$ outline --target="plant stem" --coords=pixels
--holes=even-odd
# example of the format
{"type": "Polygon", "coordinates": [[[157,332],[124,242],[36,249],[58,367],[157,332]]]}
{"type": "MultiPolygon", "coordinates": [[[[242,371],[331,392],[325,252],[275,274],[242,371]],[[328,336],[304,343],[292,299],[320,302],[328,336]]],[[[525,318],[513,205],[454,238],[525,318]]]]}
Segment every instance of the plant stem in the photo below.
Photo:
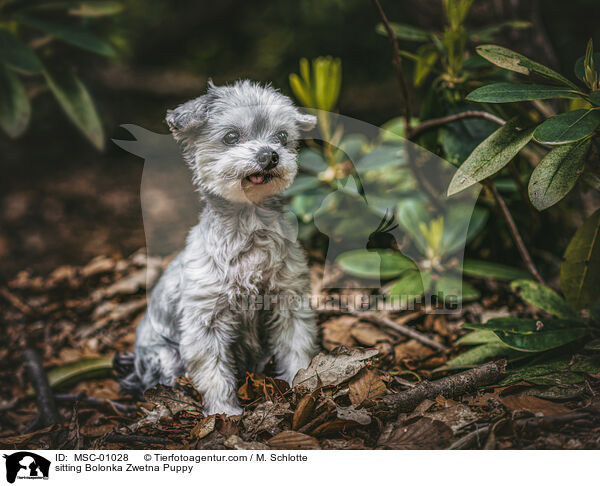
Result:
{"type": "Polygon", "coordinates": [[[413,140],[418,136],[425,132],[446,124],[459,120],[467,118],[482,118],[493,122],[499,125],[503,125],[506,123],[503,119],[485,111],[470,110],[456,114],[438,118],[425,121],[412,129],[409,139],[413,140]]]}
{"type": "Polygon", "coordinates": [[[408,138],[410,127],[410,121],[412,117],[409,99],[408,89],[403,71],[402,60],[396,37],[379,0],[372,0],[377,9],[389,39],[392,47],[393,59],[397,79],[401,89],[401,94],[404,107],[404,113],[405,133],[408,138]]]}
{"type": "Polygon", "coordinates": [[[491,192],[506,220],[510,231],[519,252],[524,262],[532,276],[542,285],[547,285],[541,276],[536,267],[525,245],[514,220],[506,203],[501,195],[498,191],[493,181],[487,180],[482,182],[491,192]]]}

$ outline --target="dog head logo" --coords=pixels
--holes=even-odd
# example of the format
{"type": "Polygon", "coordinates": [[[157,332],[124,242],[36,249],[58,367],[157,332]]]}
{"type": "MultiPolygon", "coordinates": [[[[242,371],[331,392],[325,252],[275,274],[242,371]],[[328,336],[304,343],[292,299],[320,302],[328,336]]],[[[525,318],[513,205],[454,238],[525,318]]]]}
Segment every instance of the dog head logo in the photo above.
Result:
{"type": "Polygon", "coordinates": [[[37,454],[30,452],[24,451],[15,453],[8,455],[4,455],[6,467],[6,478],[8,483],[13,484],[17,478],[36,479],[48,479],[50,466],[51,462],[47,459],[37,454]]]}

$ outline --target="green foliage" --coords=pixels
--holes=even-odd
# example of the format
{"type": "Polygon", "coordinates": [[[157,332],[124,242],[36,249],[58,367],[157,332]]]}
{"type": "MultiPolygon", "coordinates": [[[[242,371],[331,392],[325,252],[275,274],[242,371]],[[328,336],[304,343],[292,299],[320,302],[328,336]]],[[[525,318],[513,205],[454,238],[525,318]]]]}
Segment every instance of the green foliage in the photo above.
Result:
{"type": "Polygon", "coordinates": [[[91,31],[90,24],[94,19],[117,14],[122,10],[122,4],[112,1],[69,1],[65,2],[43,2],[31,5],[19,2],[5,2],[0,5],[0,83],[2,88],[0,94],[0,127],[10,138],[17,138],[25,132],[31,117],[31,98],[48,87],[67,116],[96,148],[102,149],[104,145],[104,133],[95,104],[83,82],[75,75],[72,67],[55,61],[60,58],[69,58],[68,49],[63,56],[56,54],[71,46],[103,56],[115,56],[112,46],[91,31]],[[85,22],[73,22],[76,18],[85,22]]]}
{"type": "Polygon", "coordinates": [[[335,260],[348,274],[359,277],[377,279],[382,278],[386,279],[396,277],[410,270],[416,270],[416,266],[412,260],[396,252],[384,251],[353,250],[342,254],[335,260]]]}
{"type": "Polygon", "coordinates": [[[535,73],[551,79],[578,91],[579,89],[576,85],[563,76],[552,69],[545,66],[509,49],[495,45],[482,45],[477,48],[477,53],[490,62],[502,68],[522,74],[527,75],[535,73]]]}
{"type": "Polygon", "coordinates": [[[312,70],[309,64],[308,60],[304,58],[300,60],[300,75],[293,73],[289,76],[290,85],[294,94],[301,102],[305,107],[328,111],[333,110],[336,106],[341,85],[341,60],[329,57],[318,57],[312,61],[312,70]]]}
{"type": "Polygon", "coordinates": [[[589,333],[589,328],[583,323],[577,320],[557,319],[545,319],[541,320],[508,317],[489,320],[486,324],[466,324],[462,326],[467,329],[492,330],[500,340],[508,347],[519,351],[530,352],[541,352],[560,347],[571,342],[581,338],[589,333]]]}
{"type": "Polygon", "coordinates": [[[103,149],[105,139],[101,123],[91,96],[85,86],[77,76],[70,72],[51,73],[47,70],[43,72],[47,84],[58,102],[71,121],[77,126],[96,148],[103,149]]]}
{"type": "Polygon", "coordinates": [[[31,109],[28,97],[24,87],[16,73],[12,72],[10,69],[0,65],[0,126],[10,137],[15,138],[21,135],[25,130],[28,124],[31,113],[31,109]]]}
{"type": "MultiPolygon", "coordinates": [[[[520,21],[509,21],[475,30],[468,30],[465,25],[467,17],[473,4],[473,0],[443,0],[443,4],[447,22],[442,32],[430,31],[425,31],[410,25],[399,23],[391,23],[393,33],[400,40],[422,44],[414,54],[406,51],[401,52],[406,58],[415,62],[414,81],[415,86],[421,86],[431,73],[438,73],[438,77],[432,84],[440,84],[452,90],[468,81],[477,71],[476,65],[470,68],[468,60],[465,55],[467,42],[491,41],[506,28],[517,29],[529,28],[531,23],[520,21]]],[[[378,24],[376,28],[377,33],[386,36],[387,32],[382,24],[378,24]]]]}
{"type": "MultiPolygon", "coordinates": [[[[550,117],[534,128],[533,139],[539,143],[563,145],[550,151],[532,173],[529,183],[529,196],[532,203],[539,210],[547,209],[561,200],[572,190],[580,176],[585,171],[591,138],[596,137],[600,121],[600,110],[591,107],[572,110],[550,117]]],[[[504,69],[526,75],[539,74],[564,86],[519,83],[511,82],[495,83],[478,88],[466,97],[471,101],[487,103],[500,103],[552,99],[571,99],[585,103],[598,101],[598,78],[596,57],[593,52],[593,44],[590,40],[584,57],[578,60],[575,66],[576,75],[585,82],[591,92],[587,92],[557,72],[507,48],[493,45],[478,46],[477,52],[490,62],[504,69]]],[[[515,144],[516,133],[504,140],[498,138],[501,128],[478,146],[473,153],[472,158],[463,164],[449,188],[450,195],[471,184],[498,173],[527,143],[515,144]],[[497,154],[490,153],[490,147],[495,147],[497,154]],[[478,162],[480,157],[485,157],[485,163],[478,162]]],[[[512,125],[515,130],[519,129],[519,123],[512,125]]],[[[522,136],[527,131],[521,130],[522,136]]]]}
{"type": "Polygon", "coordinates": [[[550,288],[531,280],[516,280],[511,283],[511,288],[518,293],[521,298],[530,304],[540,309],[558,317],[566,319],[577,319],[578,315],[567,303],[566,301],[550,288]]]}
{"type": "Polygon", "coordinates": [[[464,274],[476,277],[490,278],[500,280],[506,280],[508,281],[523,278],[527,278],[530,276],[525,271],[501,264],[471,259],[465,259],[462,268],[464,274]]]}
{"type": "Polygon", "coordinates": [[[549,208],[565,197],[575,185],[582,172],[588,150],[591,142],[587,139],[571,144],[562,145],[551,150],[540,162],[535,168],[530,177],[528,189],[529,197],[533,205],[540,211],[549,208]]]}
{"type": "Polygon", "coordinates": [[[497,130],[477,147],[460,167],[454,176],[448,188],[448,195],[451,196],[495,174],[508,164],[525,145],[531,140],[534,129],[518,130],[518,121],[514,118],[497,130]]]}
{"type": "Polygon", "coordinates": [[[558,98],[579,98],[579,95],[570,88],[566,87],[532,84],[526,84],[507,82],[500,82],[487,85],[477,89],[469,94],[465,99],[476,102],[499,103],[527,101],[558,98]]]}
{"type": "Polygon", "coordinates": [[[596,129],[600,124],[600,112],[594,110],[580,109],[558,115],[550,118],[538,126],[535,130],[534,137],[538,142],[552,144],[558,144],[575,142],[591,136],[596,129]]]}
{"type": "Polygon", "coordinates": [[[561,281],[561,289],[570,305],[576,309],[588,307],[596,302],[600,293],[600,208],[587,219],[577,231],[566,249],[560,273],[561,281]]]}

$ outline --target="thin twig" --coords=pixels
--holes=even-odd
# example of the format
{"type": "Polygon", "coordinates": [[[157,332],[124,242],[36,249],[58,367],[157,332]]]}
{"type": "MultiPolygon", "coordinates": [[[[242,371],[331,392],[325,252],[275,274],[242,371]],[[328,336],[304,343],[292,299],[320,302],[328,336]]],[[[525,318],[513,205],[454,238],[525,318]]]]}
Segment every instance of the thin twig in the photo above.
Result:
{"type": "Polygon", "coordinates": [[[502,360],[497,362],[491,362],[469,370],[453,375],[429,382],[425,380],[420,383],[412,389],[384,397],[382,401],[384,405],[395,412],[408,412],[413,410],[422,402],[426,399],[434,399],[438,396],[441,395],[447,398],[455,398],[467,393],[472,393],[481,387],[490,385],[498,382],[505,373],[506,360],[502,360]]]}
{"type": "Polygon", "coordinates": [[[534,278],[543,285],[547,285],[538,271],[525,245],[514,220],[506,203],[496,187],[493,181],[488,180],[483,182],[486,187],[490,190],[500,209],[507,223],[512,236],[523,261],[534,278]]]}
{"type": "Polygon", "coordinates": [[[418,136],[437,127],[463,119],[470,118],[483,118],[502,126],[507,122],[503,119],[485,111],[469,110],[460,113],[446,116],[425,121],[421,123],[412,129],[410,135],[410,139],[413,140],[418,136]]]}
{"type": "Polygon", "coordinates": [[[113,409],[118,413],[132,413],[138,410],[138,406],[124,404],[107,399],[88,396],[82,392],[81,393],[65,394],[56,394],[54,400],[68,402],[80,402],[84,404],[98,406],[106,406],[113,409]]]}
{"type": "Polygon", "coordinates": [[[39,420],[36,425],[42,427],[55,424],[59,424],[61,420],[57,410],[53,394],[48,381],[47,375],[45,371],[39,354],[33,349],[27,349],[24,354],[25,363],[28,376],[36,393],[36,400],[39,413],[39,420]]]}
{"type": "Polygon", "coordinates": [[[400,86],[402,99],[404,106],[404,112],[405,134],[408,135],[410,128],[410,122],[412,115],[410,106],[408,89],[403,71],[402,60],[396,37],[379,0],[372,0],[377,9],[392,47],[393,58],[393,62],[395,69],[397,79],[400,86]]]}
{"type": "MultiPolygon", "coordinates": [[[[413,328],[397,322],[385,316],[368,312],[355,312],[351,313],[363,320],[368,321],[381,326],[390,328],[431,348],[443,352],[449,350],[446,346],[426,336],[413,328]]],[[[418,317],[414,314],[419,314],[421,313],[410,314],[414,317],[418,317]]]]}

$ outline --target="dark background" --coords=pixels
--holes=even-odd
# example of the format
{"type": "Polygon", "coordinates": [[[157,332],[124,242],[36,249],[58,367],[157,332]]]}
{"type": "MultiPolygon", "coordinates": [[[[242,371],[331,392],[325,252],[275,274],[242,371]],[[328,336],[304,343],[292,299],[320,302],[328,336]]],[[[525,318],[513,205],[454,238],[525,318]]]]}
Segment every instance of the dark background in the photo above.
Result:
{"type": "MultiPolygon", "coordinates": [[[[97,31],[111,42],[119,56],[109,60],[80,51],[70,51],[79,74],[93,93],[109,138],[131,138],[119,125],[129,122],[165,134],[164,111],[202,93],[209,76],[218,84],[244,77],[271,83],[289,95],[288,73],[298,71],[298,59],[330,54],[342,59],[343,79],[339,109],[342,114],[378,124],[399,115],[401,109],[387,39],[375,33],[377,14],[370,0],[228,1],[212,2],[187,0],[161,1],[124,0],[124,12],[98,24],[97,31]]],[[[6,279],[25,267],[44,273],[61,264],[80,264],[101,253],[128,255],[145,244],[139,201],[139,186],[144,161],[108,142],[104,152],[97,152],[65,117],[49,93],[42,93],[33,102],[33,119],[27,134],[15,141],[0,133],[0,279],[6,279]]],[[[547,1],[521,0],[476,0],[468,20],[470,28],[511,19],[529,20],[534,24],[531,30],[505,33],[499,43],[524,53],[569,75],[574,61],[583,54],[589,36],[600,40],[600,3],[596,0],[547,1]]],[[[442,0],[397,0],[382,2],[390,20],[414,25],[427,29],[442,29],[443,21],[442,0]]],[[[423,93],[411,92],[416,107],[423,93]]]]}

